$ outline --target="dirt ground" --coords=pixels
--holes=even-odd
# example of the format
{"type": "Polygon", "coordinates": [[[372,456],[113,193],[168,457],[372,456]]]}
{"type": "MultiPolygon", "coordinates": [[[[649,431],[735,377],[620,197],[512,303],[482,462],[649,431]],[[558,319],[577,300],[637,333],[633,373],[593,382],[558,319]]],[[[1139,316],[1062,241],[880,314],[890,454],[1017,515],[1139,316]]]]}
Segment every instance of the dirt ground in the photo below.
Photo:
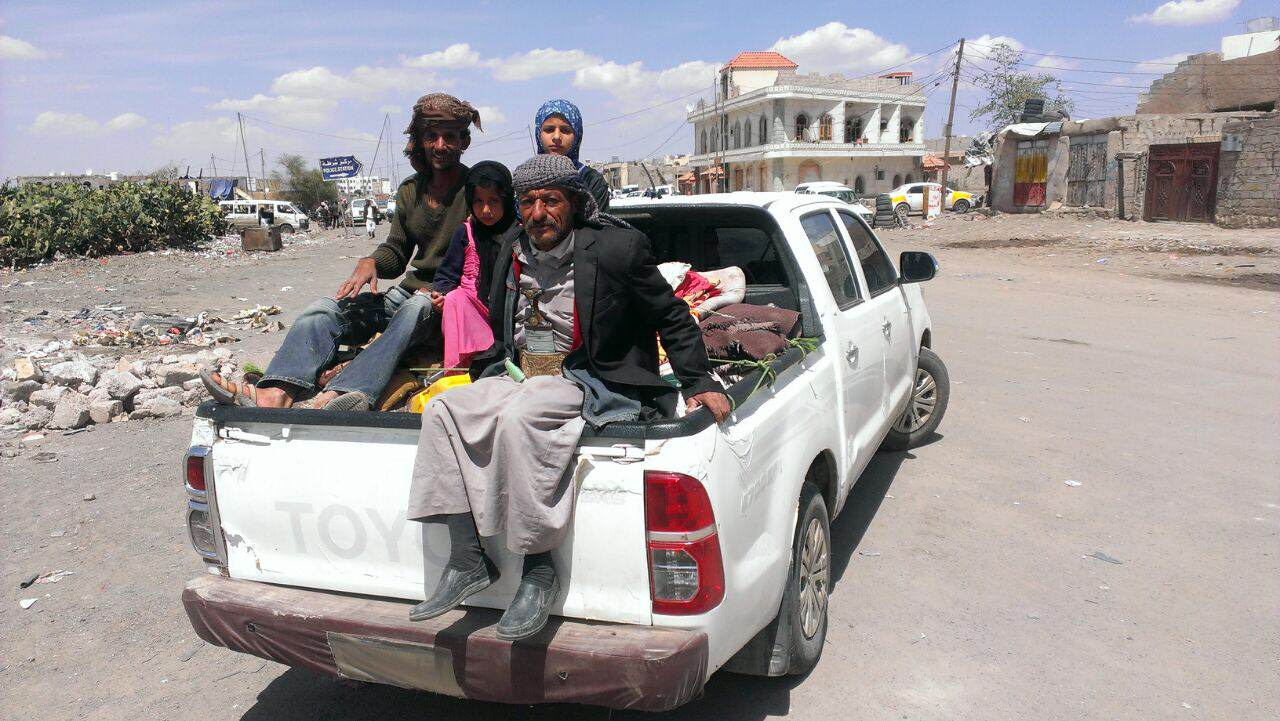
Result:
{"type": "MultiPolygon", "coordinates": [[[[835,522],[830,630],[821,664],[805,678],[762,679],[715,674],[701,699],[664,717],[698,719],[1083,719],[1270,719],[1280,717],[1280,547],[1280,443],[1280,296],[1275,295],[1280,231],[1229,231],[1203,226],[1002,216],[980,220],[945,218],[931,227],[883,233],[890,250],[923,249],[936,253],[943,273],[926,287],[937,350],[949,365],[953,383],[950,409],[937,438],[917,450],[877,456],[835,522]]],[[[73,436],[51,435],[0,466],[0,718],[149,719],[604,718],[633,716],[585,707],[510,708],[382,687],[347,688],[335,681],[205,645],[192,633],[178,598],[185,582],[203,570],[186,537],[178,462],[190,434],[190,417],[105,425],[73,436]],[[73,571],[59,582],[18,588],[24,577],[56,570],[73,571]]],[[[147,255],[66,261],[18,273],[0,272],[0,333],[48,333],[23,320],[31,307],[81,308],[112,302],[147,311],[235,310],[254,303],[282,305],[286,325],[311,299],[335,289],[370,242],[329,236],[270,255],[147,255]]],[[[239,346],[264,363],[281,335],[249,335],[239,346]]]]}

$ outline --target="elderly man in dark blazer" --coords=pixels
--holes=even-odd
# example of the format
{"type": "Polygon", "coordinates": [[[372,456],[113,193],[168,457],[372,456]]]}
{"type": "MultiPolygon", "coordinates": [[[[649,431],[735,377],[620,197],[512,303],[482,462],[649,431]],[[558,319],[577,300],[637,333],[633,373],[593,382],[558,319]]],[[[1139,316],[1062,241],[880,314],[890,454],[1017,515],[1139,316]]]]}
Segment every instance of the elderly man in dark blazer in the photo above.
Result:
{"type": "Polygon", "coordinates": [[[600,211],[567,157],[539,155],[517,168],[513,179],[524,226],[508,232],[498,253],[489,305],[495,345],[471,361],[472,383],[434,399],[424,413],[408,511],[409,520],[446,523],[451,541],[450,559],[437,584],[411,612],[413,621],[442,615],[497,579],[497,569],[483,553],[478,537],[505,534],[506,548],[525,557],[521,585],[497,627],[498,636],[512,640],[531,636],[543,628],[560,588],[550,552],[563,541],[573,511],[573,491],[566,473],[584,426],[674,413],[676,389],[659,377],[657,341],[661,339],[689,410],[705,405],[719,423],[731,411],[728,400],[713,377],[701,334],[688,309],[659,273],[646,236],[600,211]]]}

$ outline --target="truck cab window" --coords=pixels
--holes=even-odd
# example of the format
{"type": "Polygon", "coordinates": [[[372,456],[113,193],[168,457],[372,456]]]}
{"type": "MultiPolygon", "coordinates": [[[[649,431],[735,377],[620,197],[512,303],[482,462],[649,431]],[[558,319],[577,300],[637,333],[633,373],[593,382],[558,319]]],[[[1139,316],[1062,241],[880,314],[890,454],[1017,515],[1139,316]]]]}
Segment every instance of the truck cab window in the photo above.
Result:
{"type": "Polygon", "coordinates": [[[843,244],[829,212],[819,211],[801,218],[801,224],[819,262],[825,279],[838,306],[842,309],[850,307],[860,301],[856,279],[843,244]]]}
{"type": "Polygon", "coordinates": [[[842,211],[837,211],[849,235],[862,267],[867,283],[869,293],[874,296],[895,285],[897,277],[896,271],[884,250],[876,240],[852,214],[842,211]]]}

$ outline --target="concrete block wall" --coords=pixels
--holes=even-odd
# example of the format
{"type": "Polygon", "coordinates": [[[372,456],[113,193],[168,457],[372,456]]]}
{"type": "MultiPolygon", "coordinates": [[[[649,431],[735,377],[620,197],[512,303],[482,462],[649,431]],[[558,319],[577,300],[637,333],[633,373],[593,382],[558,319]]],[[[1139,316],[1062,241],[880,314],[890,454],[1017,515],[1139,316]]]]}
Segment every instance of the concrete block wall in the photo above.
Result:
{"type": "Polygon", "coordinates": [[[1241,137],[1244,145],[1240,151],[1222,151],[1220,158],[1215,223],[1225,227],[1280,227],[1280,113],[1274,113],[1254,119],[1224,124],[1222,133],[1241,137]]]}

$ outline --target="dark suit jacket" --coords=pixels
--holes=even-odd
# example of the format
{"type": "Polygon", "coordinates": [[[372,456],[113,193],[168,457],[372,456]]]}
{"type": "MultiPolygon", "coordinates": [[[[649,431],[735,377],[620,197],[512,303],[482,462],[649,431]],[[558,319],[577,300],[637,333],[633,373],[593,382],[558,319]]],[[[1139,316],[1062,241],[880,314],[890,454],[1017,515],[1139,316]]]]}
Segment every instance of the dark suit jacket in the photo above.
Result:
{"type": "MultiPolygon", "coordinates": [[[[685,302],[677,299],[657,268],[648,239],[638,230],[587,225],[577,228],[574,240],[574,294],[583,345],[566,358],[566,366],[586,369],[615,391],[642,401],[645,405],[669,410],[675,392],[658,374],[657,337],[662,343],[686,398],[708,391],[724,390],[710,375],[711,368],[700,331],[685,302]]],[[[505,235],[497,255],[488,307],[496,345],[472,359],[472,378],[479,378],[488,367],[516,354],[506,343],[508,334],[503,325],[518,296],[511,286],[512,250],[525,231],[516,227],[505,235]]]]}

